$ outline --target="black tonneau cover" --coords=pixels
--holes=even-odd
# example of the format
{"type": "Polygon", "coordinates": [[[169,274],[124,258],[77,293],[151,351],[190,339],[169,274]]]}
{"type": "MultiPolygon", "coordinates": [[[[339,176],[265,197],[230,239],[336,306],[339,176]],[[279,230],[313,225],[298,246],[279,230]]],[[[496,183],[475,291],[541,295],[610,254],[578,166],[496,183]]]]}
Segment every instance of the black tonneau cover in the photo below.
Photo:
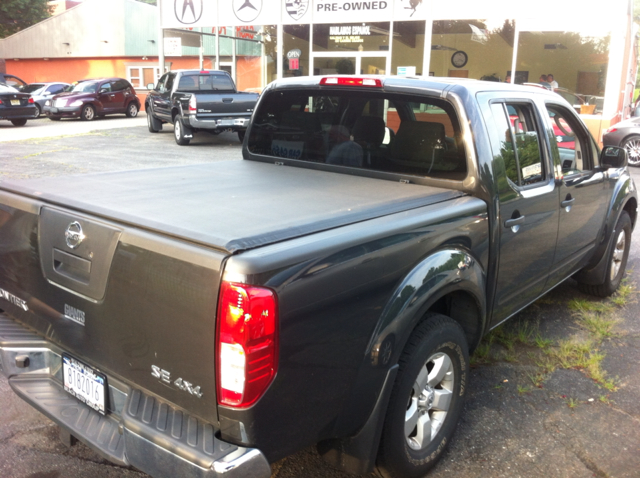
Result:
{"type": "Polygon", "coordinates": [[[191,241],[232,253],[451,199],[464,194],[458,191],[322,171],[243,160],[175,167],[63,177],[34,179],[0,182],[0,189],[15,192],[53,204],[191,241]]]}

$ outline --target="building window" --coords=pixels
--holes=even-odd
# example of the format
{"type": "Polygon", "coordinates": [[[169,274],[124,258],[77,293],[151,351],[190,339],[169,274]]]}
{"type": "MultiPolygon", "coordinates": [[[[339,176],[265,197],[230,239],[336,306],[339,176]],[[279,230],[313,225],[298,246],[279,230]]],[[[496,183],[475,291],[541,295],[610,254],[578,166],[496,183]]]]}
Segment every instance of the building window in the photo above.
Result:
{"type": "Polygon", "coordinates": [[[127,69],[127,80],[131,83],[134,88],[145,89],[147,84],[152,83],[155,85],[160,77],[160,68],[156,66],[129,66],[127,69]]]}

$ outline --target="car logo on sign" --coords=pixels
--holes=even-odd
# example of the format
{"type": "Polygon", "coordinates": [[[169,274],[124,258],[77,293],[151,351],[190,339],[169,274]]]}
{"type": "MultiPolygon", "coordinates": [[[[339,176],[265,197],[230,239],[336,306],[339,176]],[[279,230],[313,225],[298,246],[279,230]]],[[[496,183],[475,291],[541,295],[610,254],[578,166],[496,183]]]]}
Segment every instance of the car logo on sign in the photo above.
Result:
{"type": "Polygon", "coordinates": [[[236,16],[240,21],[247,23],[251,22],[257,18],[262,8],[262,0],[233,0],[233,9],[236,16]]]}
{"type": "Polygon", "coordinates": [[[187,24],[192,24],[197,22],[202,17],[203,11],[203,0],[174,0],[174,11],[176,18],[180,23],[187,24]]]}
{"type": "Polygon", "coordinates": [[[67,246],[73,249],[77,248],[81,244],[85,238],[82,228],[79,222],[73,221],[67,228],[65,232],[65,239],[67,246]]]}
{"type": "Polygon", "coordinates": [[[308,9],[309,0],[286,0],[286,10],[289,15],[296,21],[301,19],[307,11],[308,9]]]}

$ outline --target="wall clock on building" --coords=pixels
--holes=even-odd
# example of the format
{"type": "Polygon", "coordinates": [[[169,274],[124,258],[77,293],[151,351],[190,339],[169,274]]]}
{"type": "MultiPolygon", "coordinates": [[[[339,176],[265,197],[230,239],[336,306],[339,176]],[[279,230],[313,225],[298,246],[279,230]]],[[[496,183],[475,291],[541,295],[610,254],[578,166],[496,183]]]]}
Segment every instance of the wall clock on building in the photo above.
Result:
{"type": "Polygon", "coordinates": [[[452,54],[451,61],[452,65],[456,67],[456,68],[460,68],[464,67],[467,63],[468,59],[468,55],[463,51],[457,51],[452,54]]]}

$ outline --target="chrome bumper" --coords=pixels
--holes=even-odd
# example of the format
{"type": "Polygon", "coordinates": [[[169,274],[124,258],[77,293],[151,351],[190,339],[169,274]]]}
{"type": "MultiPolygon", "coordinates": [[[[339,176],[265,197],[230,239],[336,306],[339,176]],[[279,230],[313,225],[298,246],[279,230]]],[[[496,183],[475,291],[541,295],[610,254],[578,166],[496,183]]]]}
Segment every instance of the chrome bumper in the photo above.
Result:
{"type": "Polygon", "coordinates": [[[110,461],[125,466],[131,465],[157,478],[173,478],[179,476],[189,476],[201,478],[267,478],[271,476],[271,469],[264,455],[257,449],[241,447],[218,440],[214,427],[193,416],[189,416],[171,405],[108,376],[109,392],[109,413],[104,416],[85,405],[63,390],[62,379],[61,349],[6,316],[0,313],[0,371],[8,378],[10,386],[24,400],[64,429],[110,461]]]}
{"type": "Polygon", "coordinates": [[[224,130],[228,129],[237,130],[247,129],[250,121],[250,117],[244,118],[232,118],[206,119],[199,119],[194,115],[187,115],[185,118],[190,126],[197,129],[204,129],[215,130],[217,129],[224,130]]]}

